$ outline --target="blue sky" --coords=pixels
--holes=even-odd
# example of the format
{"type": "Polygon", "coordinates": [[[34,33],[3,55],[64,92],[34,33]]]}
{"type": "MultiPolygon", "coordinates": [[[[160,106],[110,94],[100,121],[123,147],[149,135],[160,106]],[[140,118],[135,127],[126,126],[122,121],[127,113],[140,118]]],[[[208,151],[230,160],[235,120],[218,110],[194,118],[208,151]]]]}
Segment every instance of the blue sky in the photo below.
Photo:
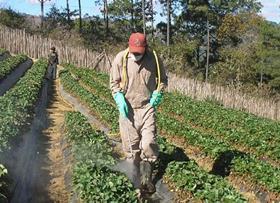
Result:
{"type": "Polygon", "coordinates": [[[280,0],[261,0],[262,6],[263,4],[262,14],[265,18],[271,21],[272,21],[280,23],[280,0]]]}
{"type": "MultiPolygon", "coordinates": [[[[15,10],[17,11],[35,15],[39,15],[40,13],[40,5],[37,0],[0,0],[0,6],[3,7],[10,7],[15,10]]],[[[262,15],[268,20],[280,23],[280,0],[260,0],[264,7],[263,7],[261,15],[262,15]]],[[[82,5],[82,9],[83,15],[87,13],[91,15],[94,14],[100,14],[100,8],[102,7],[94,4],[95,0],[81,0],[82,5]]],[[[49,12],[48,11],[52,4],[55,4],[57,8],[65,7],[66,3],[66,0],[51,0],[45,4],[45,12],[49,12]]],[[[78,9],[78,0],[69,0],[70,8],[71,10],[78,9]]],[[[161,10],[161,5],[159,5],[158,0],[155,0],[157,10],[161,10]]],[[[166,20],[158,15],[157,14],[156,21],[158,22],[161,20],[166,20]]]]}

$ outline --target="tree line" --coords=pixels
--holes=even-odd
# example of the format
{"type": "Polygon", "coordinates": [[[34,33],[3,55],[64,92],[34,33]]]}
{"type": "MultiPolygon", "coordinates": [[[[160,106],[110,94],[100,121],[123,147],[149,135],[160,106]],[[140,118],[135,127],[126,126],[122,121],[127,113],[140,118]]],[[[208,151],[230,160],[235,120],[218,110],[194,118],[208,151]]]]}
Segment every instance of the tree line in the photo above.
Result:
{"type": "MultiPolygon", "coordinates": [[[[280,24],[269,22],[259,15],[262,5],[256,0],[160,0],[156,2],[152,0],[111,0],[93,1],[92,5],[97,5],[101,7],[102,16],[94,14],[81,15],[81,5],[84,1],[78,0],[80,9],[70,11],[68,0],[65,0],[65,8],[59,9],[54,6],[44,15],[43,8],[41,13],[42,23],[36,31],[56,37],[60,34],[65,38],[65,33],[79,39],[77,43],[82,43],[86,46],[95,49],[119,50],[126,46],[128,38],[131,32],[140,31],[146,34],[151,46],[164,56],[165,62],[169,70],[178,74],[208,82],[232,86],[248,93],[266,96],[278,95],[280,88],[280,24]],[[161,14],[166,20],[155,25],[155,14],[161,14]],[[159,10],[155,8],[155,3],[159,3],[163,9],[159,10]]],[[[46,0],[39,0],[42,6],[46,0]]],[[[2,23],[4,18],[0,16],[2,23]]]]}

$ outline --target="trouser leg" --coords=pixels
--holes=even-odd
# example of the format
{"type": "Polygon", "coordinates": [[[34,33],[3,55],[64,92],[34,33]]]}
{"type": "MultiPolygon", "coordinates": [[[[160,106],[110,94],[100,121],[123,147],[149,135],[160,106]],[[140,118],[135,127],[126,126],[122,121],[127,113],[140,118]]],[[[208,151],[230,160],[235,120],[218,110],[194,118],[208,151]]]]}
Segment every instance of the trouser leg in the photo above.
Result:
{"type": "Polygon", "coordinates": [[[57,71],[57,66],[58,65],[54,64],[52,66],[52,79],[56,79],[57,71]]]}
{"type": "Polygon", "coordinates": [[[47,79],[51,79],[52,77],[52,65],[49,65],[47,70],[47,74],[46,75],[47,79]]]}
{"type": "Polygon", "coordinates": [[[122,147],[125,154],[127,158],[136,157],[138,153],[139,156],[140,150],[139,145],[140,141],[140,137],[138,133],[133,124],[135,120],[131,119],[129,120],[120,116],[119,121],[120,131],[122,142],[122,147]]]}
{"type": "Polygon", "coordinates": [[[120,117],[119,121],[120,127],[121,139],[122,137],[123,150],[125,153],[127,158],[133,162],[135,166],[141,166],[136,168],[137,174],[139,169],[140,174],[138,175],[140,179],[140,187],[142,192],[147,193],[151,193],[155,192],[155,187],[152,182],[153,163],[157,160],[158,154],[158,146],[156,142],[156,133],[155,116],[155,112],[154,108],[148,105],[142,109],[132,110],[131,108],[129,111],[129,119],[120,117]],[[140,159],[141,161],[139,165],[140,159]]]}
{"type": "Polygon", "coordinates": [[[147,105],[147,106],[143,111],[141,115],[142,115],[142,119],[143,121],[141,131],[141,144],[140,142],[141,158],[142,160],[140,164],[141,182],[141,188],[142,192],[147,193],[154,193],[156,190],[154,185],[152,181],[153,166],[155,161],[157,160],[159,152],[158,146],[156,142],[156,127],[155,112],[154,108],[149,105],[147,105]]]}
{"type": "Polygon", "coordinates": [[[140,171],[139,167],[141,159],[140,158],[140,148],[139,150],[140,137],[134,125],[134,120],[130,114],[130,121],[126,118],[120,117],[119,120],[120,127],[120,131],[122,142],[123,151],[124,151],[128,165],[129,163],[127,170],[130,170],[130,175],[132,176],[132,180],[136,188],[140,188],[140,171]]]}
{"type": "Polygon", "coordinates": [[[158,146],[156,140],[156,127],[155,112],[154,108],[149,105],[148,105],[146,109],[143,109],[142,119],[143,121],[141,131],[141,140],[140,145],[141,155],[141,159],[147,161],[152,162],[152,163],[156,161],[158,157],[159,151],[158,146]]]}

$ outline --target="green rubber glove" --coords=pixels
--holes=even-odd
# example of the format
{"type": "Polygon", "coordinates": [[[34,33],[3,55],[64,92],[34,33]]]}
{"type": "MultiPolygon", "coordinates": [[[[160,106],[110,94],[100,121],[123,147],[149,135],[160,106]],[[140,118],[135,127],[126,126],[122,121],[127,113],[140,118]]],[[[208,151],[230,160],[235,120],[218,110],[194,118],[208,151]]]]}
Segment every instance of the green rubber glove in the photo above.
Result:
{"type": "Polygon", "coordinates": [[[114,99],[118,107],[119,111],[121,115],[122,116],[126,118],[128,117],[128,108],[127,104],[125,100],[124,94],[122,92],[118,92],[114,95],[114,99]]]}
{"type": "Polygon", "coordinates": [[[156,91],[154,91],[152,95],[150,100],[150,104],[155,108],[161,103],[163,96],[164,95],[160,92],[156,91]]]}

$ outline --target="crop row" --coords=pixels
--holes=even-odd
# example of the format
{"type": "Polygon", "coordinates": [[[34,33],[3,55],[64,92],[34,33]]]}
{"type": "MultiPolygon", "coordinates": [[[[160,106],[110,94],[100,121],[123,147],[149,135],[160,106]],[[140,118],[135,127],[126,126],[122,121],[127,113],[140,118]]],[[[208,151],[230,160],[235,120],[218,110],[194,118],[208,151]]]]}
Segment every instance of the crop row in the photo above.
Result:
{"type": "Polygon", "coordinates": [[[0,124],[0,150],[2,150],[8,146],[8,140],[12,137],[18,135],[23,126],[27,125],[29,120],[33,113],[32,110],[34,105],[37,100],[39,93],[43,83],[43,78],[45,74],[47,67],[47,62],[44,60],[38,60],[16,84],[13,88],[8,91],[4,96],[0,97],[0,124]]]}
{"type": "MultiPolygon", "coordinates": [[[[272,166],[270,164],[258,159],[257,157],[239,152],[229,144],[214,136],[210,133],[203,133],[195,129],[191,126],[186,125],[186,123],[178,121],[170,116],[170,113],[160,111],[157,115],[159,128],[162,132],[167,133],[173,136],[180,136],[184,137],[189,144],[199,147],[206,155],[208,155],[214,159],[216,159],[228,153],[234,159],[229,163],[232,170],[238,174],[242,175],[246,174],[255,182],[264,186],[270,190],[279,193],[280,191],[280,182],[278,181],[280,178],[280,169],[272,166]]],[[[175,106],[176,104],[175,100],[171,106],[175,106]]],[[[107,87],[107,91],[110,92],[108,88],[107,87]]],[[[97,80],[93,81],[96,83],[97,80]]]]}
{"type": "Polygon", "coordinates": [[[209,133],[202,133],[183,123],[179,122],[175,119],[162,112],[159,112],[157,118],[158,116],[158,126],[163,132],[173,136],[179,136],[184,137],[186,141],[191,145],[199,147],[204,153],[214,159],[218,159],[224,156],[229,160],[229,166],[231,170],[241,175],[245,175],[249,177],[256,183],[264,186],[270,190],[275,192],[280,193],[280,169],[269,164],[257,158],[252,155],[247,154],[236,151],[232,146],[225,143],[209,133]]]}
{"type": "Polygon", "coordinates": [[[232,110],[222,108],[206,102],[197,102],[183,95],[172,93],[174,94],[165,94],[165,100],[160,108],[166,112],[173,112],[174,115],[182,119],[183,122],[191,123],[201,129],[202,128],[207,131],[212,131],[212,133],[217,135],[221,139],[229,143],[241,145],[252,149],[249,151],[261,157],[264,156],[274,160],[279,161],[280,157],[280,123],[275,122],[267,119],[262,119],[252,115],[232,110]]]}
{"type": "Polygon", "coordinates": [[[107,87],[109,84],[109,78],[108,74],[100,72],[86,68],[80,67],[82,68],[76,68],[74,65],[70,64],[65,64],[64,67],[72,71],[76,71],[74,72],[80,74],[83,76],[89,76],[95,79],[99,84],[107,87]]]}
{"type": "Polygon", "coordinates": [[[71,66],[70,67],[69,69],[71,73],[72,73],[78,78],[86,85],[92,89],[96,90],[95,91],[94,93],[98,95],[99,97],[104,98],[108,101],[114,103],[114,101],[111,93],[108,89],[109,82],[107,80],[107,85],[105,85],[101,82],[99,81],[103,81],[103,77],[104,78],[106,77],[102,74],[99,74],[99,76],[96,72],[92,71],[90,71],[95,73],[93,74],[89,74],[89,70],[84,68],[80,68],[78,69],[71,66]],[[102,77],[102,80],[100,78],[98,77],[102,77]]]}
{"type": "Polygon", "coordinates": [[[180,152],[179,148],[167,142],[165,138],[158,137],[158,142],[160,149],[159,167],[161,168],[167,165],[166,169],[166,173],[164,175],[164,179],[167,183],[171,182],[171,184],[176,190],[180,190],[184,192],[190,193],[195,199],[203,200],[203,202],[246,202],[243,196],[239,193],[224,179],[219,176],[213,175],[200,168],[195,162],[194,160],[190,160],[181,153],[180,152]]]}
{"type": "MultiPolygon", "coordinates": [[[[178,188],[185,190],[189,192],[194,196],[202,200],[214,201],[223,200],[235,200],[238,202],[245,202],[244,198],[238,193],[223,179],[213,175],[208,174],[207,172],[202,170],[196,165],[191,161],[181,162],[172,162],[168,168],[169,173],[165,176],[177,185],[178,188]],[[173,167],[177,165],[188,167],[189,170],[188,173],[179,171],[175,171],[178,170],[173,167]],[[174,178],[174,173],[172,176],[171,171],[179,172],[181,179],[185,181],[180,183],[174,178]],[[191,183],[185,182],[190,179],[194,180],[191,183]],[[200,183],[196,188],[195,181],[197,181],[200,183]],[[189,177],[189,173],[193,173],[191,177],[189,177]],[[201,189],[204,193],[200,191],[201,189]]],[[[71,123],[71,129],[76,129],[72,136],[78,136],[76,140],[84,140],[78,135],[81,131],[82,133],[81,135],[88,135],[88,132],[84,132],[80,129],[81,125],[84,130],[85,129],[80,122],[76,123],[71,123]],[[74,125],[78,125],[78,128],[75,127],[73,128],[74,125]]],[[[177,149],[166,142],[161,138],[160,144],[161,148],[161,153],[168,153],[172,154],[174,152],[169,148],[177,149]]],[[[98,145],[93,146],[96,149],[91,149],[90,151],[93,156],[98,156],[90,160],[99,160],[99,157],[105,161],[107,156],[103,154],[100,155],[95,152],[96,151],[102,152],[99,149],[107,147],[98,147],[98,145]]],[[[76,149],[85,151],[83,156],[87,157],[87,148],[80,146],[76,149]]],[[[82,173],[86,173],[83,170],[89,170],[83,167],[82,173]]],[[[80,161],[84,158],[79,157],[80,161]]],[[[83,196],[86,197],[85,193],[83,196]]],[[[85,163],[85,161],[82,162],[85,163]]],[[[88,179],[91,180],[91,178],[88,179]]]]}
{"type": "MultiPolygon", "coordinates": [[[[207,200],[212,199],[213,201],[219,199],[227,199],[232,197],[233,198],[241,201],[244,200],[235,190],[226,183],[226,181],[221,178],[219,178],[216,176],[208,174],[206,171],[201,170],[197,170],[199,166],[192,164],[192,168],[193,176],[194,180],[199,180],[201,184],[197,189],[197,190],[190,191],[187,187],[184,189],[188,191],[196,197],[207,200]],[[204,195],[199,195],[199,187],[208,188],[209,195],[208,196],[206,192],[204,195]],[[201,179],[202,176],[205,179],[201,179]],[[211,179],[207,180],[207,177],[211,179]]],[[[169,148],[171,147],[165,147],[168,145],[165,141],[164,145],[162,141],[161,142],[161,151],[162,151],[167,148],[171,149],[169,148]]],[[[188,176],[188,174],[184,174],[186,175],[182,175],[182,178],[185,178],[185,181],[188,176]]],[[[192,163],[193,162],[186,162],[182,165],[188,165],[192,163]]],[[[165,153],[169,150],[165,150],[164,154],[165,153]]],[[[87,105],[91,105],[88,102],[87,105]]],[[[178,183],[178,188],[180,188],[179,185],[178,183]]],[[[179,163],[174,163],[175,165],[179,163]]],[[[67,80],[69,81],[69,77],[67,80]]],[[[117,111],[116,108],[115,111],[117,111]]]]}
{"type": "Polygon", "coordinates": [[[16,55],[18,56],[13,56],[8,58],[3,61],[0,62],[0,80],[2,79],[12,71],[20,64],[27,60],[28,57],[25,55],[16,55]]]}
{"type": "Polygon", "coordinates": [[[112,169],[115,163],[115,161],[112,155],[112,147],[109,145],[105,136],[102,132],[94,130],[81,113],[77,112],[67,112],[65,115],[65,125],[66,137],[71,146],[75,161],[73,175],[73,184],[81,199],[85,202],[137,202],[137,195],[132,184],[125,175],[112,169]]]}
{"type": "Polygon", "coordinates": [[[0,48],[0,55],[3,55],[4,53],[8,53],[8,51],[2,48],[0,48]]]}
{"type": "Polygon", "coordinates": [[[95,114],[97,116],[107,123],[111,128],[112,132],[117,132],[118,126],[118,119],[119,115],[114,106],[103,99],[83,88],[79,83],[79,82],[74,79],[68,71],[67,71],[60,73],[61,79],[62,82],[64,87],[69,93],[73,94],[80,99],[82,103],[86,103],[95,114]]]}
{"type": "MultiPolygon", "coordinates": [[[[166,112],[173,112],[176,117],[183,117],[184,121],[189,122],[201,129],[201,127],[208,131],[210,130],[212,134],[217,135],[226,142],[232,144],[243,145],[243,146],[251,149],[250,152],[262,158],[266,158],[267,157],[277,161],[280,155],[280,147],[278,143],[280,142],[280,123],[272,121],[268,119],[260,118],[244,112],[224,108],[208,102],[195,101],[183,95],[172,93],[165,94],[164,102],[161,109],[166,112]]],[[[71,65],[71,71],[80,78],[81,78],[84,83],[90,87],[97,90],[97,94],[101,95],[112,102],[112,97],[107,85],[99,84],[100,78],[97,77],[102,76],[102,81],[107,78],[107,82],[109,79],[108,75],[84,68],[76,69],[71,65]]]]}

